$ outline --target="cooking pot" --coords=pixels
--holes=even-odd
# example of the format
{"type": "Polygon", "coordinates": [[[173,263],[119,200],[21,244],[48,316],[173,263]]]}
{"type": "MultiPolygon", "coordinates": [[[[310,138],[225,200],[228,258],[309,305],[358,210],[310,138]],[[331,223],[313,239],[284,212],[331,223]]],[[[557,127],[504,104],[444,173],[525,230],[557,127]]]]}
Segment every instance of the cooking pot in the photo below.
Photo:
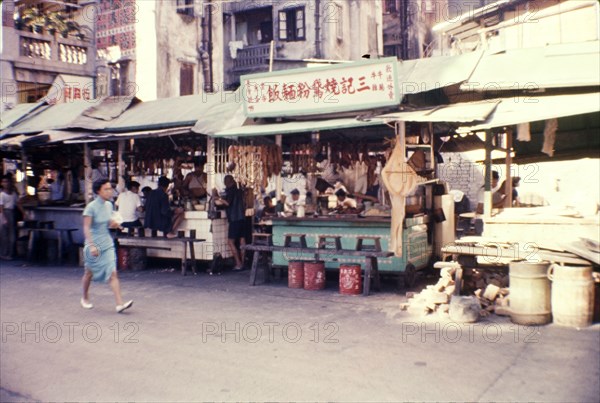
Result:
{"type": "Polygon", "coordinates": [[[406,205],[417,205],[422,206],[422,200],[423,196],[419,195],[414,195],[410,196],[406,196],[406,205]]]}

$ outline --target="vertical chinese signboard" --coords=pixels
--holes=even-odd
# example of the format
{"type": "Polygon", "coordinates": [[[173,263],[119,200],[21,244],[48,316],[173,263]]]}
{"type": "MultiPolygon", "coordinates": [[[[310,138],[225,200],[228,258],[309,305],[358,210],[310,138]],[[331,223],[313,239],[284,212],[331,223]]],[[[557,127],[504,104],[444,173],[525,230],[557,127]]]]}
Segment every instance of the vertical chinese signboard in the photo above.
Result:
{"type": "Polygon", "coordinates": [[[399,104],[401,97],[397,76],[397,58],[386,58],[377,60],[340,64],[326,67],[297,69],[241,76],[242,92],[244,96],[245,110],[247,117],[277,117],[321,114],[368,109],[399,104]]]}

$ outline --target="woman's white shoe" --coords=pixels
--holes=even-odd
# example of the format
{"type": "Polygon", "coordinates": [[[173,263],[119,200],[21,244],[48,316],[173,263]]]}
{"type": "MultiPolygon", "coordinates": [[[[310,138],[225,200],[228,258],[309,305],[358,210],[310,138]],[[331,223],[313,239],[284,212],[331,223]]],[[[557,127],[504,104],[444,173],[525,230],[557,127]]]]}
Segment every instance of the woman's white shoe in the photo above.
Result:
{"type": "Polygon", "coordinates": [[[117,305],[116,308],[116,312],[119,313],[120,313],[129,308],[133,305],[133,300],[131,300],[121,305],[117,305]]]}
{"type": "Polygon", "coordinates": [[[91,309],[93,308],[93,304],[89,302],[86,302],[85,299],[81,298],[80,302],[81,306],[85,309],[91,309]]]}

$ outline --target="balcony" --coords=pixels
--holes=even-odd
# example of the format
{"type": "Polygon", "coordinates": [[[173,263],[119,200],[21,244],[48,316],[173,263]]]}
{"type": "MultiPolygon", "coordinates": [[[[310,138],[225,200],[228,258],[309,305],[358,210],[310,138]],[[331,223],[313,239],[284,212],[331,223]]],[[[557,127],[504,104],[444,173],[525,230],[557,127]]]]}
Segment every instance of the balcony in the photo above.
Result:
{"type": "Polygon", "coordinates": [[[19,47],[17,59],[15,61],[16,67],[29,68],[35,67],[36,70],[41,70],[78,75],[85,75],[90,76],[94,74],[94,54],[93,45],[88,41],[68,38],[64,38],[59,35],[52,35],[16,30],[15,32],[18,36],[18,41],[19,47]]]}
{"type": "Polygon", "coordinates": [[[268,69],[270,46],[270,44],[260,44],[262,45],[246,46],[245,48],[237,50],[237,55],[235,59],[233,59],[233,71],[238,73],[243,72],[254,72],[265,71],[268,69]]]}

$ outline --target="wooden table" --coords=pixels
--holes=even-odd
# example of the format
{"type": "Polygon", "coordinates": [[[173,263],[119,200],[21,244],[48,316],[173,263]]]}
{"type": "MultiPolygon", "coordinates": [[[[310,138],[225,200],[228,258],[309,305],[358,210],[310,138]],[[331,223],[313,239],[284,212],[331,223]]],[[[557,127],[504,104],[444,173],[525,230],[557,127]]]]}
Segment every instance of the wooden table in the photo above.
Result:
{"type": "Polygon", "coordinates": [[[194,245],[196,243],[207,241],[204,239],[198,239],[194,237],[177,237],[175,238],[157,237],[134,236],[122,234],[117,234],[116,239],[117,243],[122,246],[149,249],[157,249],[170,250],[170,247],[153,245],[157,241],[163,242],[168,245],[168,244],[176,242],[182,242],[183,246],[182,263],[181,267],[182,275],[186,275],[188,259],[187,258],[187,248],[189,246],[192,271],[195,276],[196,273],[196,261],[194,245]],[[154,241],[151,243],[147,242],[149,241],[154,241]]]}
{"type": "Polygon", "coordinates": [[[51,233],[56,234],[58,251],[58,263],[61,264],[62,262],[63,250],[63,236],[66,234],[69,245],[73,245],[73,240],[72,233],[79,230],[78,228],[27,228],[26,230],[29,232],[28,237],[28,248],[27,259],[31,261],[33,258],[33,253],[36,235],[42,235],[46,233],[51,233]]]}
{"type": "MultiPolygon", "coordinates": [[[[246,250],[254,251],[253,259],[250,277],[250,285],[254,286],[256,282],[257,268],[261,253],[268,253],[277,252],[290,253],[295,255],[306,254],[312,254],[317,261],[321,255],[329,256],[333,255],[358,256],[366,258],[365,259],[363,290],[363,296],[368,296],[370,293],[370,287],[371,277],[374,278],[376,288],[380,289],[380,282],[377,258],[382,257],[387,258],[395,255],[391,252],[383,251],[361,251],[345,249],[307,248],[295,247],[259,245],[249,244],[242,247],[246,250]]],[[[265,269],[265,278],[269,279],[269,270],[265,269]]]]}

